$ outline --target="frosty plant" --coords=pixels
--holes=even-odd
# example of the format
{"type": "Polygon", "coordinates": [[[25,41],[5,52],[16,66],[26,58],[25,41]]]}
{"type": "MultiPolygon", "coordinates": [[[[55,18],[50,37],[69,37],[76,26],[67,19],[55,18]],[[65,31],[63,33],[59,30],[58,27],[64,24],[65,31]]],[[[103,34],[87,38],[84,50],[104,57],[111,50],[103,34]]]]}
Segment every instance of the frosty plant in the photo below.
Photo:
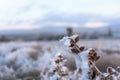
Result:
{"type": "MultiPolygon", "coordinates": [[[[65,37],[61,40],[60,41],[64,43],[65,46],[69,47],[71,51],[74,56],[76,64],[76,69],[77,67],[76,71],[78,74],[79,72],[81,76],[80,76],[79,80],[116,80],[120,79],[120,78],[119,78],[114,79],[115,74],[113,76],[112,72],[113,74],[113,69],[112,68],[108,68],[108,71],[107,76],[101,72],[99,70],[96,66],[95,62],[96,64],[96,60],[97,61],[99,60],[100,56],[98,56],[98,55],[94,49],[90,48],[86,50],[85,51],[85,47],[83,46],[78,46],[77,43],[80,39],[78,35],[72,35],[74,36],[66,37],[65,37]]],[[[118,73],[117,72],[117,76],[118,78],[118,73]]],[[[116,73],[116,71],[114,72],[115,73],[116,73]]]]}
{"type": "Polygon", "coordinates": [[[120,80],[120,76],[119,72],[118,72],[114,69],[112,67],[108,67],[107,70],[106,79],[113,80],[120,80]]]}
{"type": "Polygon", "coordinates": [[[67,78],[68,74],[68,70],[67,67],[64,66],[64,62],[67,61],[63,58],[62,54],[58,53],[57,53],[55,57],[53,59],[51,63],[50,70],[50,80],[69,80],[67,78]]]}

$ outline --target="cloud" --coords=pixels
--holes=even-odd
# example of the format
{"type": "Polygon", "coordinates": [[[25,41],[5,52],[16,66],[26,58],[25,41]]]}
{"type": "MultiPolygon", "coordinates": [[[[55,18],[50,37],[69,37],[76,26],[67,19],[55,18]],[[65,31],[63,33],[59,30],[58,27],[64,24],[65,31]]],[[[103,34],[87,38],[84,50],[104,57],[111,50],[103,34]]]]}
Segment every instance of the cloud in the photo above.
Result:
{"type": "Polygon", "coordinates": [[[47,26],[51,26],[64,27],[81,27],[81,25],[77,23],[73,23],[65,22],[48,22],[42,25],[47,26]]]}
{"type": "Polygon", "coordinates": [[[63,22],[46,22],[48,23],[44,23],[43,26],[50,26],[63,27],[87,27],[92,28],[103,27],[108,26],[108,23],[102,22],[89,22],[81,23],[77,23],[63,22]]]}
{"type": "Polygon", "coordinates": [[[91,17],[93,17],[95,22],[105,22],[109,23],[109,20],[106,20],[106,16],[112,19],[111,17],[114,16],[120,17],[119,12],[120,14],[120,9],[119,0],[96,0],[90,0],[92,1],[86,0],[56,0],[58,1],[54,0],[0,0],[0,25],[17,25],[15,26],[20,25],[26,24],[33,25],[34,27],[34,23],[36,25],[47,24],[49,24],[59,26],[70,26],[77,27],[83,25],[84,22],[86,24],[84,25],[89,27],[96,26],[102,26],[106,24],[98,23],[94,23],[94,24],[88,21],[91,17]],[[62,14],[62,18],[60,15],[55,15],[55,13],[62,14]],[[105,17],[105,18],[100,19],[101,15],[105,17]],[[54,16],[46,16],[46,14],[52,15],[54,16]],[[48,22],[52,21],[51,22],[51,23],[48,22]],[[80,15],[83,14],[85,15],[80,15]],[[41,24],[36,24],[39,23],[41,24]],[[77,13],[77,17],[76,15],[77,13]],[[97,18],[96,16],[97,14],[97,18]],[[98,17],[99,15],[99,19],[98,17]],[[117,14],[119,15],[116,15],[117,14]]]}
{"type": "Polygon", "coordinates": [[[99,27],[103,27],[108,26],[108,23],[102,22],[86,22],[83,26],[91,28],[99,27]]]}
{"type": "Polygon", "coordinates": [[[44,5],[44,8],[42,4],[41,5],[39,0],[33,1],[35,0],[28,0],[30,1],[26,0],[0,0],[0,24],[3,24],[1,25],[5,24],[5,25],[9,23],[10,24],[16,23],[16,22],[20,21],[24,23],[25,22],[30,23],[28,24],[32,24],[33,21],[38,18],[42,18],[45,13],[49,11],[50,10],[46,10],[44,5]]]}
{"type": "Polygon", "coordinates": [[[39,29],[40,27],[27,24],[20,24],[18,25],[0,25],[0,30],[26,30],[39,29]]]}

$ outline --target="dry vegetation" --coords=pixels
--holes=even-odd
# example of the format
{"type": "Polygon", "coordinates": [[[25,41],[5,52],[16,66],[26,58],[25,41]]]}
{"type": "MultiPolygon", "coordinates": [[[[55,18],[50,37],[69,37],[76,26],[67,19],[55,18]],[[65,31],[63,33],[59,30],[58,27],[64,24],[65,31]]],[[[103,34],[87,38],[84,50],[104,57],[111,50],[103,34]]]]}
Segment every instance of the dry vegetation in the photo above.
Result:
{"type": "MultiPolygon", "coordinates": [[[[81,79],[82,74],[87,74],[88,77],[85,78],[90,78],[91,80],[95,80],[100,76],[104,78],[100,80],[118,80],[120,79],[118,75],[119,73],[119,69],[117,68],[120,64],[120,55],[119,50],[120,46],[118,43],[120,42],[119,40],[113,41],[115,40],[108,40],[110,41],[104,40],[98,40],[94,41],[80,40],[80,42],[77,42],[79,41],[79,37],[77,36],[73,36],[75,37],[68,37],[66,38],[67,42],[66,44],[70,46],[63,46],[63,44],[56,41],[46,42],[15,42],[1,43],[0,52],[0,80],[15,80],[19,79],[24,80],[33,80],[31,79],[40,80],[50,80],[48,79],[54,80],[53,77],[55,77],[56,73],[58,74],[60,80],[88,80],[86,79],[81,79]],[[81,65],[79,65],[79,61],[81,60],[77,59],[78,62],[76,62],[76,54],[81,56],[85,53],[87,56],[88,54],[87,58],[86,63],[90,65],[86,68],[90,70],[89,74],[85,73],[82,72],[85,72],[81,70],[81,65]],[[53,70],[54,73],[51,73],[50,69],[52,68],[54,68],[50,66],[54,64],[57,64],[58,67],[57,68],[53,67],[58,70],[53,70]],[[110,77],[113,75],[118,77],[118,79],[113,79],[110,77]],[[88,48],[92,47],[95,49],[90,49],[88,48]],[[113,73],[114,70],[118,70],[114,72],[113,73]],[[78,66],[75,64],[78,63],[78,66]],[[82,46],[85,45],[85,47],[82,46]],[[112,79],[108,79],[108,78],[110,78],[112,79]],[[100,60],[99,58],[100,55],[100,60]]],[[[83,75],[83,76],[87,76],[85,75],[83,75]]]]}

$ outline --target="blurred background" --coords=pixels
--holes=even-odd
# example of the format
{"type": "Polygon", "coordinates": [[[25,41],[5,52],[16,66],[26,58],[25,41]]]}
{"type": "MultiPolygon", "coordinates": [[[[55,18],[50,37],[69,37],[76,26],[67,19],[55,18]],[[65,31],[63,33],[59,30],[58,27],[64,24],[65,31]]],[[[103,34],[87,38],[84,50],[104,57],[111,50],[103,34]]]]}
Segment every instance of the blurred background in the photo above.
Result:
{"type": "MultiPolygon", "coordinates": [[[[97,64],[98,68],[102,71],[106,72],[106,68],[109,66],[116,68],[120,65],[120,0],[0,0],[0,79],[3,80],[8,80],[5,78],[13,78],[10,80],[16,80],[16,78],[20,78],[33,77],[39,76],[41,72],[45,72],[49,67],[50,60],[53,56],[52,55],[57,52],[60,52],[64,54],[67,53],[66,47],[62,45],[59,41],[62,37],[66,36],[70,36],[74,34],[78,34],[80,37],[80,42],[78,43],[80,46],[83,45],[87,48],[91,48],[91,47],[95,49],[101,57],[97,64]],[[48,60],[45,59],[47,58],[48,60]],[[6,76],[8,77],[3,77],[6,76]]],[[[70,70],[74,70],[75,68],[75,64],[73,56],[68,53],[67,56],[68,61],[65,66],[68,66],[70,70]]]]}
{"type": "Polygon", "coordinates": [[[57,40],[62,36],[67,35],[67,30],[72,30],[73,33],[76,33],[80,35],[82,39],[89,39],[108,38],[118,38],[116,39],[120,38],[120,4],[119,6],[120,1],[118,0],[92,0],[91,1],[87,0],[62,0],[58,1],[54,0],[29,0],[10,0],[12,1],[6,0],[0,0],[0,41],[3,41],[20,40],[18,39],[30,41],[31,40],[57,40]]]}

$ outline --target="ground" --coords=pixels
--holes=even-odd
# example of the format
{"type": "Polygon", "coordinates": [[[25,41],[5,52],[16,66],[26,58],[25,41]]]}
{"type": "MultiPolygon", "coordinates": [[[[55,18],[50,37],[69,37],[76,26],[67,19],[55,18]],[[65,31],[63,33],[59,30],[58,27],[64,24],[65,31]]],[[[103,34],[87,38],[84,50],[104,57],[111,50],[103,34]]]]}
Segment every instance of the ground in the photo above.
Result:
{"type": "MultiPolygon", "coordinates": [[[[35,41],[29,42],[17,41],[15,42],[1,42],[0,45],[0,79],[5,80],[16,80],[16,78],[19,79],[36,78],[40,78],[41,76],[42,75],[46,73],[49,68],[49,66],[52,56],[58,52],[59,52],[65,55],[65,57],[68,61],[66,63],[66,67],[67,65],[70,71],[71,69],[71,71],[75,69],[75,65],[73,56],[70,54],[68,48],[64,46],[60,42],[56,41],[35,41]]],[[[87,48],[92,48],[96,49],[98,53],[101,57],[97,64],[98,68],[102,71],[105,71],[106,69],[106,67],[111,66],[115,68],[117,68],[117,66],[120,66],[120,40],[116,39],[117,40],[113,39],[115,40],[97,39],[99,40],[80,40],[80,42],[78,43],[81,47],[82,45],[85,46],[87,48]]]]}

